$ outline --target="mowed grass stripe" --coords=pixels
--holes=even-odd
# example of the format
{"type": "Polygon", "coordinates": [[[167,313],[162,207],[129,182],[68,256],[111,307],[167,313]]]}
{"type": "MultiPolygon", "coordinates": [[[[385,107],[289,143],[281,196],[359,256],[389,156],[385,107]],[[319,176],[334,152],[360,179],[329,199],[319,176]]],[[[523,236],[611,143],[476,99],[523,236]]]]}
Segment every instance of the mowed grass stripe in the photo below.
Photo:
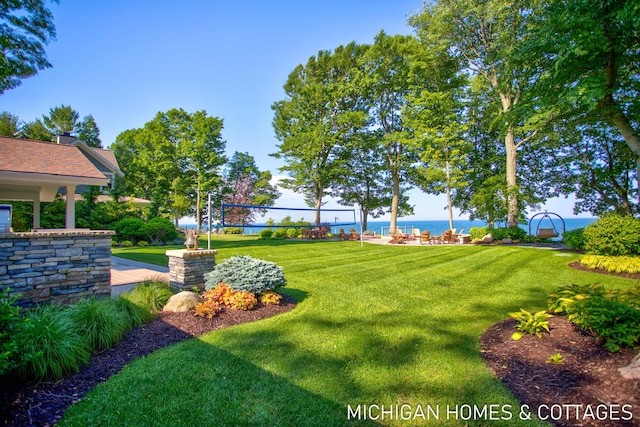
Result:
{"type": "Polygon", "coordinates": [[[240,253],[274,261],[284,267],[289,292],[303,299],[295,310],[276,317],[219,331],[159,351],[132,364],[91,393],[86,400],[69,410],[62,425],[100,424],[105,425],[369,425],[367,420],[347,420],[348,405],[430,405],[441,410],[440,419],[384,420],[376,425],[488,425],[487,421],[464,421],[445,416],[446,405],[507,405],[513,408],[514,419],[490,421],[491,426],[534,425],[538,422],[518,420],[518,403],[482,362],[478,338],[488,326],[522,307],[532,310],[545,308],[547,292],[562,284],[600,282],[609,287],[633,287],[634,281],[572,270],[566,265],[578,256],[534,249],[506,247],[394,247],[343,242],[315,242],[308,244],[255,244],[242,247],[241,239],[225,241],[218,258],[222,259],[240,253]]]}

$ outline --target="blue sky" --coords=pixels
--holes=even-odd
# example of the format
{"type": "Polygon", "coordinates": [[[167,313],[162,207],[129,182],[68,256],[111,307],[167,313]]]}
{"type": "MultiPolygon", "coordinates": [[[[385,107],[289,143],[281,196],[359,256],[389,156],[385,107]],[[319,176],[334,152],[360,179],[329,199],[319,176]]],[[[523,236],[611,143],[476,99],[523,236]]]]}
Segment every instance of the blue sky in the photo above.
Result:
{"type": "MultiPolygon", "coordinates": [[[[223,134],[229,156],[235,151],[249,152],[255,158],[259,168],[277,174],[282,162],[267,155],[276,151],[276,140],[271,123],[273,116],[271,105],[284,97],[283,84],[295,66],[306,61],[320,50],[330,50],[350,42],[370,43],[380,30],[393,34],[411,34],[413,29],[407,25],[407,16],[421,8],[423,0],[326,0],[321,2],[293,0],[258,1],[154,0],[113,0],[107,1],[61,0],[59,5],[51,4],[58,39],[45,48],[52,68],[42,71],[0,97],[0,111],[8,111],[26,121],[31,121],[59,105],[70,105],[83,116],[92,114],[100,129],[103,146],[108,147],[123,130],[141,127],[160,111],[181,107],[189,112],[203,110],[224,120],[223,134]]],[[[411,203],[415,205],[415,220],[447,219],[444,197],[426,196],[417,190],[411,192],[411,203]]],[[[304,207],[301,196],[285,191],[277,205],[287,207],[304,207]]],[[[572,203],[565,202],[548,203],[548,209],[567,217],[571,216],[572,203]]]]}

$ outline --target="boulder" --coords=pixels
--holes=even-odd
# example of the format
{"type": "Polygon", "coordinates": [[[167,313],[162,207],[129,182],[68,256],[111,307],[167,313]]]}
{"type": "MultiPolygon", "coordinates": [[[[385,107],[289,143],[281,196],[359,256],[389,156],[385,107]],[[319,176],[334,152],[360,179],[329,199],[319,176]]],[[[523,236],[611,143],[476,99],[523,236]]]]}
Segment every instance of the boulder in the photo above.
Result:
{"type": "Polygon", "coordinates": [[[163,309],[163,311],[168,312],[187,312],[193,309],[197,304],[201,303],[205,300],[195,292],[187,291],[183,291],[170,297],[163,309]]]}
{"type": "Polygon", "coordinates": [[[494,241],[494,237],[490,234],[487,234],[482,238],[482,242],[485,243],[492,243],[494,241]]]}
{"type": "Polygon", "coordinates": [[[618,368],[623,377],[630,380],[636,380],[640,379],[640,353],[637,354],[628,365],[622,368],[618,368]]]}
{"type": "Polygon", "coordinates": [[[512,244],[513,242],[514,241],[510,238],[506,238],[502,240],[502,243],[505,244],[512,244]]]}

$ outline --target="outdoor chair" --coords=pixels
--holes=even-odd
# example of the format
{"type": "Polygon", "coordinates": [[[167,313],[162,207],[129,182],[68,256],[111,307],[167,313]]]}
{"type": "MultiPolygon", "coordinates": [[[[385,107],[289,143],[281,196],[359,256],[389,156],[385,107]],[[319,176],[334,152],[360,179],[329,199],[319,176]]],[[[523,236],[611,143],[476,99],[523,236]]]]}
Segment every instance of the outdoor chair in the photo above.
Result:
{"type": "Polygon", "coordinates": [[[391,244],[404,244],[405,242],[405,237],[404,233],[400,230],[396,228],[397,229],[391,229],[390,227],[389,235],[393,238],[388,242],[391,244]]]}
{"type": "Polygon", "coordinates": [[[353,240],[360,240],[360,236],[353,227],[352,229],[351,227],[350,232],[350,239],[353,240]]]}
{"type": "Polygon", "coordinates": [[[431,244],[432,236],[431,238],[430,231],[428,230],[426,230],[422,232],[419,237],[419,241],[420,245],[429,244],[431,244]]]}
{"type": "Polygon", "coordinates": [[[350,236],[347,236],[343,228],[341,228],[339,229],[340,235],[340,240],[350,240],[350,236]]]}

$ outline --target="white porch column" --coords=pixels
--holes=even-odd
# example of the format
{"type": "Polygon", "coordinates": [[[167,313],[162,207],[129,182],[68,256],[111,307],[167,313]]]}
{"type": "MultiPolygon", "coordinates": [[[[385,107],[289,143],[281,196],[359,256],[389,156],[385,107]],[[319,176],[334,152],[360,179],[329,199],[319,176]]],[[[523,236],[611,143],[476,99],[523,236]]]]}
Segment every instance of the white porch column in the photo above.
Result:
{"type": "Polygon", "coordinates": [[[75,229],[75,193],[76,185],[67,185],[66,188],[66,217],[65,228],[70,229],[75,229]]]}
{"type": "Polygon", "coordinates": [[[38,193],[34,198],[33,203],[33,228],[36,229],[40,228],[40,207],[41,207],[39,195],[38,193]]]}

